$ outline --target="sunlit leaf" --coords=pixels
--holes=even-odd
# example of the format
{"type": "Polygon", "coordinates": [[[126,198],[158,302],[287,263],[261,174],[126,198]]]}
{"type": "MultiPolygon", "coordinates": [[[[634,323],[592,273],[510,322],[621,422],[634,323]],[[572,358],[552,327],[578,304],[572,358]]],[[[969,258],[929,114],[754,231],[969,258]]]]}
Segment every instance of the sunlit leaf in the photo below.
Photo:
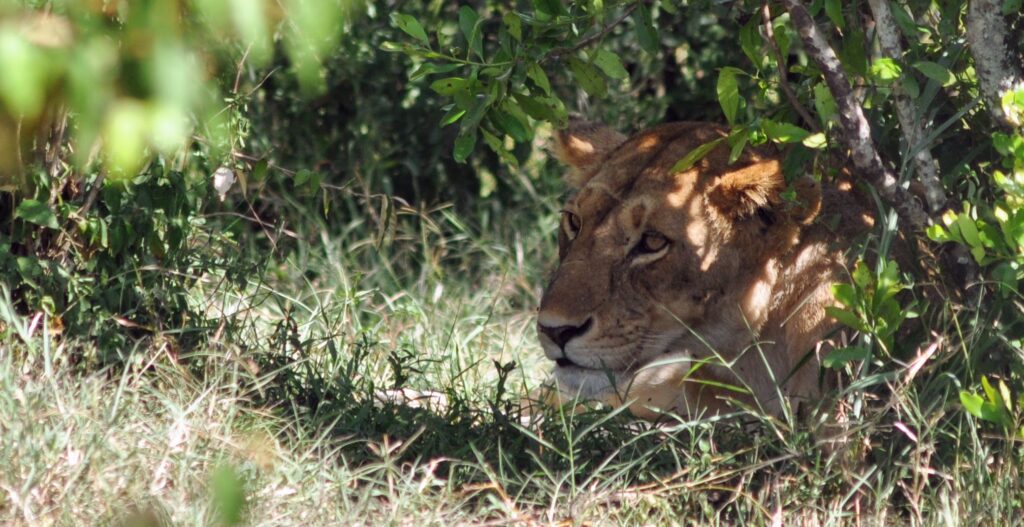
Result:
{"type": "Polygon", "coordinates": [[[270,23],[266,15],[265,6],[261,0],[229,0],[229,11],[235,29],[246,47],[249,47],[249,60],[256,65],[263,65],[269,60],[273,50],[271,40],[270,23]]]}
{"type": "Polygon", "coordinates": [[[23,115],[30,118],[36,117],[42,110],[47,90],[46,85],[48,75],[47,64],[42,52],[13,31],[0,28],[0,100],[17,115],[23,115]]]}
{"type": "Polygon", "coordinates": [[[892,59],[883,57],[877,59],[872,63],[870,71],[873,78],[877,81],[883,84],[891,83],[900,77],[902,70],[900,66],[892,59]]]}
{"type": "Polygon", "coordinates": [[[719,138],[703,144],[695,148],[674,164],[671,170],[674,173],[687,171],[691,168],[698,162],[705,157],[726,138],[719,138]]]}
{"type": "Polygon", "coordinates": [[[824,133],[819,132],[810,135],[803,139],[802,144],[807,147],[813,149],[824,149],[827,145],[827,139],[824,133]]]}
{"type": "Polygon", "coordinates": [[[798,126],[791,123],[774,121],[766,119],[762,121],[762,127],[768,137],[774,141],[782,143],[793,143],[802,141],[810,136],[810,132],[798,126]]]}
{"type": "Polygon", "coordinates": [[[107,155],[112,177],[129,177],[134,174],[141,165],[145,155],[145,150],[150,127],[149,112],[143,103],[129,99],[122,99],[113,105],[107,116],[103,134],[104,150],[107,155]]]}

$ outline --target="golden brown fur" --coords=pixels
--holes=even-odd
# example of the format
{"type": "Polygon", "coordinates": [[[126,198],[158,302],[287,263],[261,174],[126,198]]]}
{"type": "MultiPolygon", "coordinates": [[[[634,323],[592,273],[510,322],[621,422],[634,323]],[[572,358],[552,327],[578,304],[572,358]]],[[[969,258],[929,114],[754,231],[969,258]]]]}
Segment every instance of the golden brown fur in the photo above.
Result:
{"type": "Polygon", "coordinates": [[[543,296],[538,315],[539,336],[547,357],[558,362],[554,372],[561,400],[599,400],[612,405],[627,404],[634,414],[651,419],[666,410],[685,416],[724,411],[732,398],[774,413],[780,409],[780,394],[792,402],[820,396],[816,343],[834,327],[824,308],[834,303],[829,286],[844,276],[844,251],[853,236],[871,224],[864,208],[845,192],[831,186],[823,188],[809,177],[796,182],[797,202],[783,200],[779,194],[786,188],[777,158],[749,150],[733,164],[728,163],[728,147],[723,143],[690,169],[674,174],[671,168],[692,149],[726,135],[722,128],[704,123],[676,123],[659,126],[627,139],[605,127],[579,123],[558,134],[555,154],[570,166],[569,181],[577,190],[566,202],[559,234],[560,263],[543,296]],[[835,230],[816,218],[840,214],[835,230]],[[748,393],[727,389],[725,385],[737,386],[748,393]]]}

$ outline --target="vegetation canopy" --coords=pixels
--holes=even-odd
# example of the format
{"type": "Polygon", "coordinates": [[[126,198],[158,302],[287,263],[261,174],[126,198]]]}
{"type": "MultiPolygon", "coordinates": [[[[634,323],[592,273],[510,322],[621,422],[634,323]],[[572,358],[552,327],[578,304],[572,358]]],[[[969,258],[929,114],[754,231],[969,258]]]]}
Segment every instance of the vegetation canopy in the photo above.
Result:
{"type": "MultiPolygon", "coordinates": [[[[0,466],[0,524],[51,525],[527,523],[532,524],[1013,524],[1024,507],[1024,82],[1024,6],[1020,0],[495,0],[408,2],[356,0],[0,0],[0,466]],[[849,178],[876,209],[872,232],[856,240],[844,282],[833,287],[829,315],[845,327],[818,374],[842,379],[825,404],[803,416],[787,409],[771,416],[725,395],[731,418],[690,417],[645,424],[595,403],[533,409],[522,404],[549,374],[534,328],[540,292],[557,262],[564,170],[548,157],[553,137],[580,116],[627,134],[669,121],[715,121],[725,133],[680,154],[672,169],[683,172],[711,158],[734,164],[754,148],[779,153],[783,204],[798,202],[803,182],[849,178]]],[[[838,222],[840,216],[823,209],[814,222],[838,222]]]]}

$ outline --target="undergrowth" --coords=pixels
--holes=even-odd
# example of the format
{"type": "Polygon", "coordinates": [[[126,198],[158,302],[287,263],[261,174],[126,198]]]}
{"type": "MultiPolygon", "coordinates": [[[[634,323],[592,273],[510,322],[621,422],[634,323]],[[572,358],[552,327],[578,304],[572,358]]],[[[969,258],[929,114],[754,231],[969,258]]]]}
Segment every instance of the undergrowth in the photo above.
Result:
{"type": "MultiPolygon", "coordinates": [[[[295,228],[292,249],[269,252],[244,265],[257,269],[227,285],[215,272],[191,283],[188,296],[213,334],[204,346],[182,347],[178,332],[156,332],[119,351],[125,362],[97,369],[81,367],[81,356],[94,356],[96,343],[57,335],[40,319],[18,314],[7,295],[0,309],[10,330],[0,352],[0,483],[6,496],[0,521],[16,524],[94,524],[153,525],[215,523],[224,500],[217,483],[227,471],[244,498],[240,513],[248,524],[369,525],[519,523],[615,524],[938,523],[1002,524],[1021,510],[1022,450],[1017,440],[998,435],[955,405],[967,346],[979,341],[984,323],[952,312],[948,325],[967,329],[962,337],[947,333],[906,364],[855,377],[841,397],[849,419],[837,434],[828,423],[789,421],[755,415],[645,425],[613,411],[525,410],[521,403],[543,379],[545,365],[534,341],[532,310],[546,260],[551,262],[556,211],[544,203],[515,222],[469,223],[445,208],[422,212],[398,208],[388,243],[377,243],[378,226],[363,219],[333,230],[315,221],[295,228]]],[[[355,207],[368,199],[344,193],[355,207]]]]}

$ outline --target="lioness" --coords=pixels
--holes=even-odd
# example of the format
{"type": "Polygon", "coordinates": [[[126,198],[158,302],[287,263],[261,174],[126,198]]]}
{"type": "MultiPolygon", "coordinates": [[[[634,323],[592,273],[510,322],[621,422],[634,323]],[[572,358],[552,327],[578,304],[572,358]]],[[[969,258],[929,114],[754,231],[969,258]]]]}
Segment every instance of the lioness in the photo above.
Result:
{"type": "Polygon", "coordinates": [[[690,417],[727,411],[730,398],[778,414],[784,398],[792,403],[820,397],[818,342],[836,325],[824,310],[834,302],[829,286],[844,277],[844,248],[873,222],[865,206],[851,195],[849,183],[822,186],[808,176],[792,184],[797,199],[782,199],[786,187],[777,157],[750,149],[730,165],[728,145],[723,141],[689,169],[672,171],[677,162],[696,148],[727,135],[720,126],[693,122],[665,124],[627,138],[603,125],[578,122],[556,134],[554,154],[571,168],[567,179],[575,191],[565,203],[558,235],[560,263],[542,297],[536,326],[545,355],[555,363],[554,374],[560,401],[597,400],[616,406],[625,405],[637,416],[652,419],[666,411],[690,417]],[[815,221],[822,209],[832,221],[815,221]]]}

